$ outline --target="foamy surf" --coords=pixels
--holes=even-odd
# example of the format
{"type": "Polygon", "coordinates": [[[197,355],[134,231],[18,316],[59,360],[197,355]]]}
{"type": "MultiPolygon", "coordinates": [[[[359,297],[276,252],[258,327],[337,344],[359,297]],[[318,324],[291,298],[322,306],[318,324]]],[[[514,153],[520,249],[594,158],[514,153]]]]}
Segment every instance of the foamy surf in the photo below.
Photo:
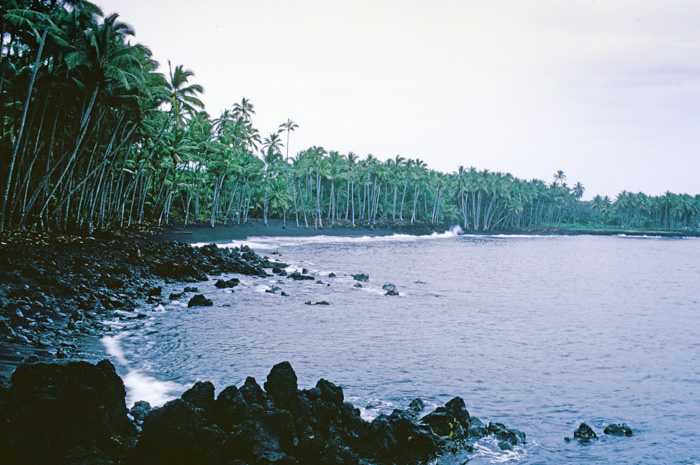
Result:
{"type": "MultiPolygon", "coordinates": [[[[439,233],[435,232],[429,235],[396,234],[381,236],[334,236],[320,235],[300,237],[286,237],[266,236],[252,237],[242,241],[238,240],[225,244],[217,244],[221,247],[229,248],[238,247],[245,245],[254,250],[270,250],[284,247],[315,244],[370,243],[395,242],[409,242],[453,238],[462,235],[464,230],[459,226],[454,226],[444,233],[439,233]]],[[[200,242],[191,244],[192,246],[200,247],[208,244],[200,242]]]]}
{"type": "Polygon", "coordinates": [[[163,405],[164,403],[177,397],[176,393],[183,391],[183,387],[174,382],[164,381],[160,381],[147,375],[136,369],[132,369],[129,362],[126,357],[121,344],[121,340],[128,334],[124,332],[114,336],[104,336],[101,341],[107,354],[121,366],[127,372],[122,377],[127,392],[126,401],[127,408],[133,406],[136,401],[146,401],[154,407],[163,405]]]}

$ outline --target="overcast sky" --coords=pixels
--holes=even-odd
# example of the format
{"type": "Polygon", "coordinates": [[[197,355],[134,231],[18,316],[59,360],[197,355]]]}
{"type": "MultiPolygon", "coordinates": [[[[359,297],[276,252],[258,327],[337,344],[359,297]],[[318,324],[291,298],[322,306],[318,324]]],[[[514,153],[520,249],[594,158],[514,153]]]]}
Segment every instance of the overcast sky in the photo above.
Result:
{"type": "Polygon", "coordinates": [[[195,72],[194,82],[204,85],[206,110],[214,117],[245,97],[251,100],[257,113],[253,121],[264,136],[291,117],[300,127],[291,135],[290,154],[315,145],[344,154],[351,150],[362,157],[370,153],[382,160],[397,155],[425,160],[431,168],[453,173],[459,165],[512,173],[519,178],[552,181],[553,172],[563,169],[571,186],[579,180],[586,187],[585,199],[597,194],[613,196],[623,190],[659,195],[668,190],[679,193],[700,194],[700,2],[692,0],[507,1],[313,0],[96,0],[106,14],[116,12],[137,31],[135,40],[150,47],[160,64],[181,64],[195,72]]]}

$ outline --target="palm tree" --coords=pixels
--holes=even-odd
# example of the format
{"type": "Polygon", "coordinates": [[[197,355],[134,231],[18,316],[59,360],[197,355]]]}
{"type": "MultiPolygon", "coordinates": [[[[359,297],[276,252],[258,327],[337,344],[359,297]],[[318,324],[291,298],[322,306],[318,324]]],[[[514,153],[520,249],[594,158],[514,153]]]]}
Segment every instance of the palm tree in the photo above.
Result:
{"type": "Polygon", "coordinates": [[[557,170],[554,175],[554,184],[556,185],[558,181],[561,184],[563,184],[563,182],[566,178],[566,176],[562,170],[557,170]]]}

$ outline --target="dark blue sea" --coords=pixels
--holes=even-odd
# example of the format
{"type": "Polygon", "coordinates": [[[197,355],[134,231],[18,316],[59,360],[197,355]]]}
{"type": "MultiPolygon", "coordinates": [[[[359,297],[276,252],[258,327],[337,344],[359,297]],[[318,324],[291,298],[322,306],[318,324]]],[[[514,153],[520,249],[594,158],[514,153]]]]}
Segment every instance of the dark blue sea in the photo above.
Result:
{"type": "MultiPolygon", "coordinates": [[[[565,463],[663,464],[700,464],[700,240],[649,237],[485,236],[460,235],[454,232],[431,236],[252,238],[244,241],[257,252],[290,264],[290,269],[307,268],[316,281],[237,276],[243,281],[234,291],[214,288],[214,281],[196,284],[201,292],[214,301],[214,306],[188,309],[186,300],[142,309],[152,317],[142,321],[114,320],[114,332],[103,341],[128,388],[128,404],[144,398],[158,405],[183,392],[197,380],[211,380],[219,391],[252,375],[262,384],[273,365],[286,359],[294,366],[301,388],[312,388],[320,377],[342,385],[347,400],[353,402],[367,419],[407,406],[414,397],[423,398],[427,412],[457,395],[463,397],[471,415],[520,429],[527,434],[528,444],[503,452],[489,439],[481,440],[473,453],[440,459],[439,464],[468,463],[556,464],[565,463]],[[592,426],[601,439],[585,444],[565,441],[582,421],[592,426]],[[602,435],[606,424],[625,422],[635,431],[631,438],[602,435]],[[358,288],[351,274],[367,273],[370,280],[358,288]],[[383,284],[395,284],[400,296],[384,296],[383,284]],[[305,305],[325,300],[331,305],[305,305]]],[[[180,284],[163,290],[164,295],[183,289],[180,284]]]]}

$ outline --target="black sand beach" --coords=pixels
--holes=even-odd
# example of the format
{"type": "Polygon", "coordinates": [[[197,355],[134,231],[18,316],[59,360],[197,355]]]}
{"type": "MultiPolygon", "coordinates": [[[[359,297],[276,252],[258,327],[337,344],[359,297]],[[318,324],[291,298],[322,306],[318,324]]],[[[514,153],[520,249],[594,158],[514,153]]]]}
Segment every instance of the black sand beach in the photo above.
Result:
{"type": "MultiPolygon", "coordinates": [[[[298,228],[294,221],[287,221],[287,228],[282,228],[282,220],[276,219],[269,219],[267,227],[262,220],[256,219],[240,225],[230,224],[226,225],[218,224],[214,227],[204,223],[190,224],[186,226],[179,224],[168,225],[157,229],[148,238],[156,242],[173,241],[192,243],[227,243],[233,240],[241,240],[252,237],[270,236],[279,237],[307,237],[320,235],[331,236],[380,236],[400,233],[415,234],[429,234],[433,232],[431,228],[423,224],[390,226],[379,226],[372,228],[361,226],[352,227],[349,223],[340,225],[327,226],[317,229],[311,225],[307,229],[303,224],[298,228]]],[[[437,231],[445,231],[444,227],[437,227],[437,231]]]]}

